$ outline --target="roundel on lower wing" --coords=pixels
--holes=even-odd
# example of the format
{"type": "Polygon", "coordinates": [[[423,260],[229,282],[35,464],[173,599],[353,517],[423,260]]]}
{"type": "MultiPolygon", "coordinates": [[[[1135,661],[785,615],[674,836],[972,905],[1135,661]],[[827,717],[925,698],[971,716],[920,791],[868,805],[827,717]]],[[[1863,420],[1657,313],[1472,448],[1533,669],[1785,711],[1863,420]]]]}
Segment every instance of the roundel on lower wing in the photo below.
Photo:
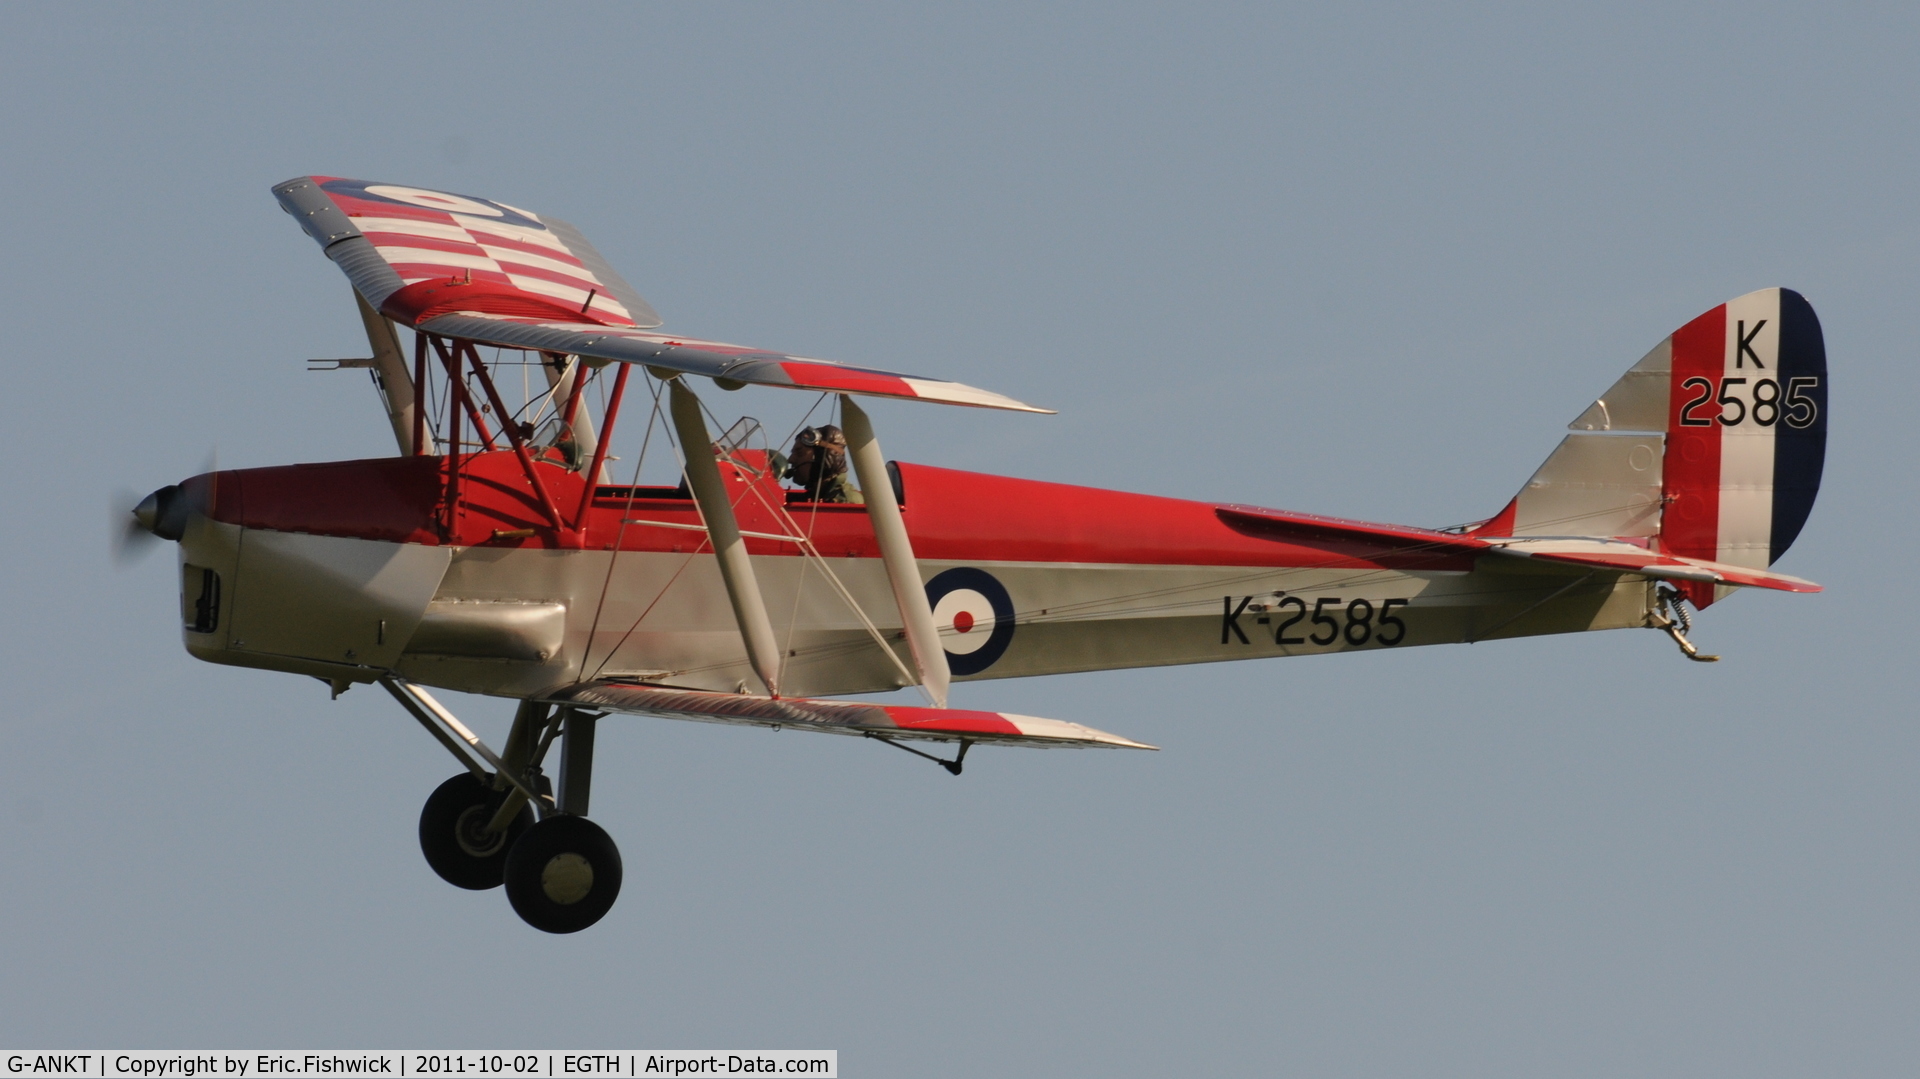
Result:
{"type": "Polygon", "coordinates": [[[965,676],[985,671],[1005,653],[1015,630],[1015,611],[1008,591],[994,576],[971,566],[945,570],[926,583],[927,596],[951,674],[965,676]]]}

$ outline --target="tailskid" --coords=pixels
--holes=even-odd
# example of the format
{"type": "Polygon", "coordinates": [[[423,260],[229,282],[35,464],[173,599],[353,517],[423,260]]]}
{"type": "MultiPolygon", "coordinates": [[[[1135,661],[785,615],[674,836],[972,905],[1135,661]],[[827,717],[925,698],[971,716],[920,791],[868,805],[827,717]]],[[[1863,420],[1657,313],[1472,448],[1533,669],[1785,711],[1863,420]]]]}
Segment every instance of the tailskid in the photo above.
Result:
{"type": "Polygon", "coordinates": [[[1687,635],[1691,629],[1690,617],[1685,608],[1686,596],[1677,589],[1663,584],[1658,587],[1655,609],[1649,613],[1652,626],[1663,630],[1672,638],[1687,658],[1699,662],[1718,662],[1722,656],[1700,653],[1697,646],[1690,641],[1687,635]]]}

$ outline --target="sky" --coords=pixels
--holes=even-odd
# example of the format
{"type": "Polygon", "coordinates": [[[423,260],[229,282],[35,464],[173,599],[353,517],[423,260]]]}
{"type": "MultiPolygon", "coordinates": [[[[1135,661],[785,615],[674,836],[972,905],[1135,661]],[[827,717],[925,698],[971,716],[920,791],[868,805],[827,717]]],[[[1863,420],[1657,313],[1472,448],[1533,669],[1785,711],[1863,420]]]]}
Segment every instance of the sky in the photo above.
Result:
{"type": "MultiPolygon", "coordinates": [[[[0,192],[14,208],[0,283],[11,422],[4,426],[6,775],[0,814],[0,1043],[51,1047],[837,1048],[845,1076],[1910,1075],[1920,1063],[1920,735],[1914,727],[1915,287],[1920,261],[1920,12],[1901,4],[1389,5],[10,5],[0,9],[0,192]],[[1660,338],[1725,299],[1777,284],[1803,292],[1822,317],[1833,378],[1827,477],[1810,522],[1778,569],[1826,584],[1822,595],[1741,594],[1697,618],[1702,666],[1650,631],[960,685],[954,704],[1075,720],[1164,747],[1159,753],[977,751],[960,778],[866,742],[632,718],[601,723],[593,812],[623,849],[625,891],[602,924],[567,938],[525,928],[498,893],[461,893],[435,879],[416,848],[418,806],[454,765],[383,693],[195,662],[180,648],[171,551],[119,570],[108,559],[108,505],[203,470],[382,455],[392,442],[362,375],[307,373],[303,360],[365,350],[345,281],[273,202],[271,184],[313,172],[467,192],[569,219],[680,332],[954,379],[1061,410],[1054,418],[883,402],[870,409],[890,457],[948,467],[1427,526],[1484,518],[1502,506],[1586,405],[1660,338]]],[[[723,401],[785,431],[806,398],[754,389],[723,401]]],[[[512,702],[446,695],[490,739],[504,733],[512,702]]]]}

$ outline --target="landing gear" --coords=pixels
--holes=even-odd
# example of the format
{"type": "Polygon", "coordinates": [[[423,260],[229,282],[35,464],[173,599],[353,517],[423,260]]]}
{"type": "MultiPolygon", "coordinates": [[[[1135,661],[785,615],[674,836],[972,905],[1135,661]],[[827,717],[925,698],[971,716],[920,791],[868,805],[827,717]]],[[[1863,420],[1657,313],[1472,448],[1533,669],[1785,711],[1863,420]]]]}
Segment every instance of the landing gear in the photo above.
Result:
{"type": "Polygon", "coordinates": [[[381,684],[469,770],[442,783],[429,798],[420,818],[420,843],[428,863],[441,878],[461,888],[484,891],[504,884],[512,907],[529,925],[548,933],[573,933],[595,924],[613,907],[624,876],[618,848],[604,830],[586,818],[591,785],[596,712],[523,701],[501,755],[495,753],[421,688],[389,675],[381,684]],[[556,739],[562,744],[557,802],[539,767],[556,739]]]}
{"type": "Polygon", "coordinates": [[[420,847],[430,867],[445,881],[463,889],[485,890],[501,886],[509,848],[536,823],[534,812],[522,797],[518,812],[511,815],[503,829],[495,830],[491,827],[513,791],[495,791],[490,784],[466,771],[442,783],[427,800],[419,822],[420,847]]]}
{"type": "Polygon", "coordinates": [[[1691,630],[1690,618],[1685,608],[1686,598],[1678,589],[1663,584],[1658,587],[1656,607],[1652,615],[1652,625],[1667,632],[1688,659],[1699,662],[1717,662],[1722,657],[1700,653],[1688,636],[1691,630]]]}
{"type": "Polygon", "coordinates": [[[505,868],[506,894],[515,911],[533,928],[556,934],[577,932],[594,924],[610,910],[620,891],[623,873],[619,851],[605,831],[585,817],[557,815],[539,822],[518,839],[507,856],[505,868]]]}

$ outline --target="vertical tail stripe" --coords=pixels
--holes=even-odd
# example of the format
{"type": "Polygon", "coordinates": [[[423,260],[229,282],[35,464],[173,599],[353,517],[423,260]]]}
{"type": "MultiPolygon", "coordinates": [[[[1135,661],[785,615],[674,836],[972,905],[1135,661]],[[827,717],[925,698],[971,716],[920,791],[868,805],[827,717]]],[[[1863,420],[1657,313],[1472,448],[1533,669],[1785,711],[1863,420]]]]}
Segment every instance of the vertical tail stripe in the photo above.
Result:
{"type": "Polygon", "coordinates": [[[1762,570],[1770,563],[1775,445],[1781,394],[1778,378],[1779,289],[1765,289],[1729,301],[1725,306],[1724,359],[1715,406],[1695,413],[1712,412],[1721,442],[1716,561],[1762,570]]]}
{"type": "Polygon", "coordinates": [[[1712,402],[1725,366],[1726,308],[1724,304],[1694,319],[1675,333],[1672,340],[1671,385],[1667,424],[1668,440],[1663,465],[1663,487],[1666,503],[1660,545],[1664,553],[1714,560],[1718,559],[1719,492],[1721,460],[1720,426],[1713,421],[1720,408],[1712,402]]]}
{"type": "Polygon", "coordinates": [[[1800,294],[1782,288],[1779,301],[1778,378],[1783,398],[1781,418],[1773,430],[1776,443],[1774,462],[1772,523],[1769,541],[1769,564],[1784,554],[1800,532],[1811,511],[1822,476],[1827,426],[1827,369],[1822,330],[1813,309],[1800,294]]]}

